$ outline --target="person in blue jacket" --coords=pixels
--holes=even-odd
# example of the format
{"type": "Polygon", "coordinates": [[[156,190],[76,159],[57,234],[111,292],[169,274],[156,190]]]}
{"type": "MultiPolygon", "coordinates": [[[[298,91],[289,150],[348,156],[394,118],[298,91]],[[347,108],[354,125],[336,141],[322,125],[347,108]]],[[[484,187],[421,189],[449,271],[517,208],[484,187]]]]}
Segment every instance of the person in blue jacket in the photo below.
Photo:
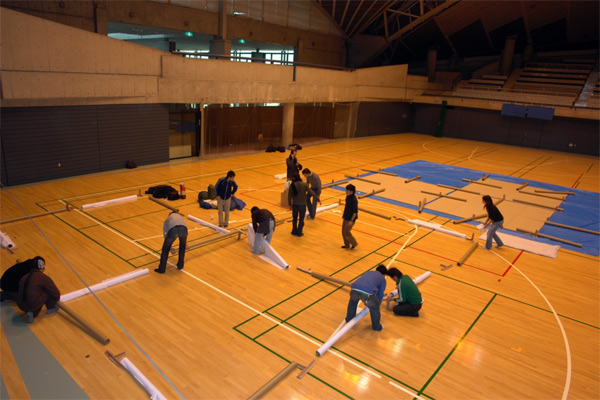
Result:
{"type": "Polygon", "coordinates": [[[383,265],[379,265],[375,271],[368,271],[351,284],[350,298],[347,309],[347,314],[345,320],[347,323],[356,316],[358,302],[361,301],[369,308],[371,317],[372,327],[374,331],[380,331],[384,328],[380,321],[380,306],[383,299],[386,286],[386,282],[385,275],[387,275],[387,268],[383,265]]]}
{"type": "Polygon", "coordinates": [[[218,180],[215,186],[219,224],[219,227],[228,227],[229,215],[231,204],[231,199],[238,189],[237,183],[235,181],[235,171],[228,171],[226,177],[223,177],[218,180]]]}

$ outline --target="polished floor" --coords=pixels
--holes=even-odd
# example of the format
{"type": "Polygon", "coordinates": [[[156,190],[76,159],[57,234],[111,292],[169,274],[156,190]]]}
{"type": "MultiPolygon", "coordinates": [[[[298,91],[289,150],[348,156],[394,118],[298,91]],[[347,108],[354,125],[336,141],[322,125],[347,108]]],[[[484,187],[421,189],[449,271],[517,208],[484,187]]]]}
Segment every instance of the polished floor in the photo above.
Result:
{"type": "MultiPolygon", "coordinates": [[[[86,397],[96,399],[149,398],[143,387],[104,353],[124,354],[166,398],[211,399],[241,399],[249,397],[293,362],[314,366],[299,380],[300,368],[283,378],[263,396],[267,399],[520,399],[600,399],[600,277],[598,257],[563,245],[555,259],[508,247],[487,251],[480,245],[460,267],[456,264],[472,246],[469,240],[406,222],[414,218],[439,224],[468,238],[480,236],[475,224],[453,224],[447,214],[428,206],[423,211],[402,196],[391,202],[371,196],[361,199],[358,206],[389,218],[361,211],[353,232],[359,244],[353,251],[341,249],[341,206],[324,212],[305,224],[304,237],[291,236],[290,208],[280,206],[284,183],[273,176],[284,173],[286,153],[258,153],[206,160],[184,160],[1,190],[1,221],[74,206],[72,210],[0,224],[0,229],[18,245],[16,252],[0,251],[1,272],[18,261],[41,255],[47,259],[47,272],[64,294],[146,267],[149,273],[65,303],[111,341],[105,346],[87,334],[63,312],[40,316],[30,325],[23,323],[22,313],[12,304],[3,304],[0,368],[3,393],[10,399],[86,397]],[[282,270],[251,253],[246,235],[213,241],[188,251],[182,272],[170,264],[165,275],[154,274],[160,255],[163,222],[170,211],[143,194],[150,186],[186,184],[187,199],[168,202],[182,213],[215,223],[218,213],[198,207],[197,194],[230,170],[234,170],[245,210],[231,211],[229,229],[246,229],[252,205],[270,209],[282,223],[277,226],[271,245],[291,268],[282,270]],[[372,331],[368,315],[319,358],[315,353],[344,319],[349,294],[348,287],[318,279],[297,269],[302,268],[349,282],[380,264],[394,266],[413,278],[431,270],[431,276],[419,285],[425,302],[418,318],[396,317],[382,306],[382,332],[372,331]],[[94,208],[81,206],[141,194],[137,199],[94,208]]],[[[599,163],[596,157],[413,134],[402,134],[340,141],[305,147],[298,154],[303,165],[318,173],[324,183],[420,161],[478,171],[563,187],[581,194],[600,192],[599,163]]],[[[214,230],[188,220],[190,245],[218,236],[214,230]]],[[[328,205],[344,199],[343,185],[323,190],[322,203],[328,205]]],[[[599,210],[588,218],[597,231],[599,210]]],[[[478,203],[472,214],[484,212],[478,203]]],[[[388,278],[388,292],[394,287],[388,278]]]]}

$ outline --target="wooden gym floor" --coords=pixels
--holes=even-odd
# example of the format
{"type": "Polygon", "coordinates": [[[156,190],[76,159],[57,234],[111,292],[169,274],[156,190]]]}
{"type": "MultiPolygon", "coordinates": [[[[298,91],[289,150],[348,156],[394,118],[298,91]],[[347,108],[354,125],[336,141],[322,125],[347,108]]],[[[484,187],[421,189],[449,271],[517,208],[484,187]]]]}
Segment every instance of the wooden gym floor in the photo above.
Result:
{"type": "MultiPolygon", "coordinates": [[[[294,361],[304,366],[316,359],[316,365],[300,380],[295,370],[264,396],[268,399],[519,399],[600,399],[599,280],[598,257],[561,248],[556,260],[509,248],[475,251],[460,268],[455,264],[471,246],[471,242],[394,219],[388,220],[361,211],[353,232],[360,245],[353,252],[341,249],[341,209],[320,213],[314,221],[307,221],[303,238],[291,236],[289,222],[276,227],[272,245],[291,267],[282,271],[251,253],[246,238],[230,238],[188,251],[183,272],[169,266],[165,275],[155,274],[162,243],[162,223],[170,211],[146,198],[85,211],[81,205],[137,194],[154,185],[186,183],[188,199],[170,202],[184,213],[215,223],[217,212],[199,208],[196,195],[231,169],[236,171],[240,198],[247,203],[246,210],[230,212],[230,228],[246,229],[252,205],[270,209],[280,220],[292,214],[279,203],[284,184],[273,177],[284,172],[287,153],[261,153],[203,161],[186,160],[1,190],[1,220],[63,208],[66,201],[78,209],[1,225],[19,248],[14,254],[0,250],[2,272],[15,263],[41,254],[47,261],[47,272],[64,294],[140,268],[149,268],[150,273],[68,302],[69,307],[111,340],[105,347],[72,323],[63,311],[49,316],[42,311],[33,324],[25,325],[16,306],[3,304],[1,351],[2,389],[10,399],[45,398],[62,389],[59,377],[40,386],[41,378],[22,366],[25,361],[42,364],[37,357],[54,358],[85,396],[95,399],[145,398],[149,397],[127,372],[111,362],[104,352],[123,353],[168,398],[209,399],[245,399],[294,361]],[[302,267],[349,282],[380,264],[387,264],[401,250],[392,265],[413,277],[431,270],[432,276],[419,285],[425,301],[419,318],[395,317],[382,306],[383,332],[371,331],[369,316],[362,320],[321,357],[314,353],[344,319],[349,289],[317,279],[296,269],[302,267]],[[17,342],[29,332],[50,352],[44,355],[17,342]],[[442,271],[440,264],[454,266],[442,271]]],[[[599,163],[595,157],[413,134],[403,134],[342,141],[306,147],[299,152],[300,163],[319,174],[324,183],[363,173],[362,169],[380,169],[421,160],[473,169],[594,192],[599,192],[599,163]]],[[[449,219],[364,197],[358,205],[392,216],[421,219],[445,225],[449,219]]],[[[212,230],[188,221],[190,244],[215,234],[212,230]]],[[[340,200],[345,195],[338,189],[324,189],[323,205],[340,200]]],[[[451,229],[468,235],[479,233],[472,224],[450,224],[451,229]]],[[[474,214],[484,212],[479,204],[474,214]]],[[[388,292],[394,287],[388,278],[388,292]]]]}

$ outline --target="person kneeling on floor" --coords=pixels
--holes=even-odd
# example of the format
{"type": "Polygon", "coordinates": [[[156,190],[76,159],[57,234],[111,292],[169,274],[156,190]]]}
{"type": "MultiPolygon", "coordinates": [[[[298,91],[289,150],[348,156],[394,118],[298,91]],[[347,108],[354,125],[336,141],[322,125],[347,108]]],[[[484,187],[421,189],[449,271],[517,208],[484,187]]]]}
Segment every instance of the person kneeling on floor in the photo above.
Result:
{"type": "Polygon", "coordinates": [[[412,279],[408,275],[404,275],[401,271],[396,268],[389,268],[388,275],[397,283],[397,290],[391,293],[384,298],[389,308],[389,302],[393,300],[396,304],[393,309],[394,315],[418,317],[423,301],[421,294],[417,286],[412,279]]]}
{"type": "Polygon", "coordinates": [[[45,263],[41,257],[38,261],[38,268],[34,269],[22,277],[19,282],[18,289],[17,303],[19,308],[26,313],[26,323],[32,323],[34,319],[40,312],[44,304],[47,309],[47,314],[52,314],[58,310],[57,303],[60,299],[60,292],[51,278],[44,273],[45,269],[45,263]]]}

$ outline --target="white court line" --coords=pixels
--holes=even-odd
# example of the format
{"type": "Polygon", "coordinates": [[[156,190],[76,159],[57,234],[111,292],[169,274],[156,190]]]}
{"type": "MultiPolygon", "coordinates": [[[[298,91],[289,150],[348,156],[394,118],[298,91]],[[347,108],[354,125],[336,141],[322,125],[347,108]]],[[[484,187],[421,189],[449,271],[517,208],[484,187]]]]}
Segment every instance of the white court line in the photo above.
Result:
{"type": "Polygon", "coordinates": [[[469,156],[467,159],[470,160],[472,159],[472,157],[474,154],[479,148],[479,146],[477,146],[469,156]]]}
{"type": "Polygon", "coordinates": [[[564,328],[555,310],[549,301],[540,289],[518,268],[499,254],[492,250],[489,250],[494,254],[518,271],[538,292],[544,300],[550,309],[554,316],[557,322],[562,334],[565,346],[567,361],[567,371],[565,385],[563,390],[562,399],[566,400],[569,392],[571,377],[571,355],[570,348],[567,336],[564,328]]]}

